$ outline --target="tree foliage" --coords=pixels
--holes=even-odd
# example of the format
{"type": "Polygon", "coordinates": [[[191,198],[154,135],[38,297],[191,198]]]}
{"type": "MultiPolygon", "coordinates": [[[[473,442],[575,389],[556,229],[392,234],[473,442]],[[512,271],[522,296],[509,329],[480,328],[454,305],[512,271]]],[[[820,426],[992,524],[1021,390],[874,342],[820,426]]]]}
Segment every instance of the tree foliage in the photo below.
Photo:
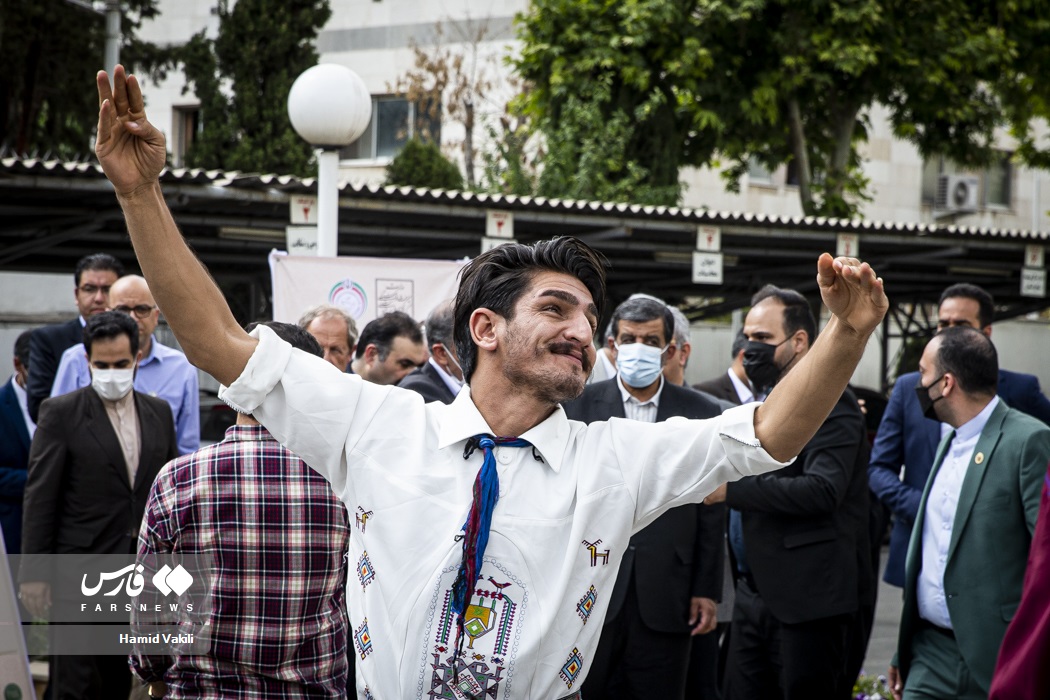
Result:
{"type": "MultiPolygon", "coordinates": [[[[113,66],[103,66],[105,42],[105,17],[87,8],[62,0],[42,0],[34,1],[6,0],[0,3],[0,97],[0,146],[21,155],[46,154],[68,160],[83,158],[93,152],[92,138],[97,121],[98,105],[94,76],[99,69],[112,70],[113,66]]],[[[157,0],[125,0],[123,3],[121,57],[123,63],[136,71],[154,73],[163,69],[167,53],[156,46],[137,39],[135,33],[143,20],[156,16],[157,0]]]]}
{"type": "Polygon", "coordinates": [[[220,19],[218,37],[210,40],[203,31],[194,36],[180,51],[179,57],[185,68],[188,90],[193,90],[201,103],[201,132],[186,154],[187,164],[212,169],[291,173],[306,176],[311,173],[312,148],[294,132],[287,111],[287,99],[292,83],[304,71],[317,63],[316,36],[331,15],[328,0],[236,0],[220,0],[215,11],[220,19]]]}
{"type": "Polygon", "coordinates": [[[456,190],[463,190],[464,180],[457,166],[443,154],[438,146],[432,142],[413,138],[408,140],[399,152],[387,166],[387,175],[385,184],[391,185],[456,190]]]}
{"type": "Polygon", "coordinates": [[[687,111],[680,104],[679,90],[693,84],[705,71],[704,53],[696,39],[683,30],[693,3],[680,0],[539,0],[518,20],[522,51],[514,63],[521,77],[532,85],[525,110],[545,137],[547,151],[538,189],[543,196],[675,204],[681,195],[678,174],[690,125],[687,111]]]}
{"type": "MultiPolygon", "coordinates": [[[[488,20],[468,20],[452,25],[449,31],[442,22],[435,26],[435,40],[426,44],[412,43],[413,67],[397,81],[393,89],[424,110],[431,121],[444,120],[460,124],[465,132],[460,145],[462,151],[466,184],[471,190],[477,185],[476,168],[478,156],[475,140],[486,105],[492,102],[497,72],[497,56],[485,50],[485,44],[490,38],[491,31],[488,20]],[[447,31],[454,32],[452,36],[446,36],[447,31]]],[[[424,138],[437,139],[435,134],[423,134],[424,138]]]]}
{"type": "Polygon", "coordinates": [[[896,135],[915,144],[923,155],[942,154],[963,165],[983,165],[995,158],[995,129],[1008,125],[1020,142],[1019,155],[1033,164],[1046,161],[1031,122],[1050,113],[1041,69],[1050,65],[1045,38],[1050,27],[1044,1],[1026,0],[986,3],[973,0],[632,0],[536,0],[519,22],[523,51],[516,68],[535,85],[529,108],[546,138],[554,171],[543,178],[557,186],[587,190],[581,180],[588,160],[599,169],[587,177],[621,184],[627,196],[639,186],[657,187],[655,200],[673,201],[680,166],[722,166],[732,186],[755,158],[771,169],[791,161],[798,175],[801,204],[807,214],[854,217],[868,193],[861,168],[871,106],[886,105],[896,135]],[[606,158],[590,149],[606,143],[606,158]]]}

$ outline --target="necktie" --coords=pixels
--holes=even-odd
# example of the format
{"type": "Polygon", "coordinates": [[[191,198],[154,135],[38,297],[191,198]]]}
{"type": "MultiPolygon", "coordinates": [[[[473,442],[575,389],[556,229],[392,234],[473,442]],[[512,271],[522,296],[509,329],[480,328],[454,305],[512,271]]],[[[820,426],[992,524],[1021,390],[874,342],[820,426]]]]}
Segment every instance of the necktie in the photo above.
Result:
{"type": "Polygon", "coordinates": [[[499,479],[493,450],[496,446],[507,447],[527,447],[532,445],[528,441],[511,437],[494,437],[487,435],[479,435],[469,440],[464,451],[464,459],[469,458],[478,447],[484,452],[484,462],[473,484],[473,498],[470,510],[463,526],[463,559],[452,589],[451,609],[457,616],[457,649],[461,650],[464,637],[464,615],[473,595],[477,581],[480,576],[484,555],[490,532],[493,511],[499,496],[499,479]]]}

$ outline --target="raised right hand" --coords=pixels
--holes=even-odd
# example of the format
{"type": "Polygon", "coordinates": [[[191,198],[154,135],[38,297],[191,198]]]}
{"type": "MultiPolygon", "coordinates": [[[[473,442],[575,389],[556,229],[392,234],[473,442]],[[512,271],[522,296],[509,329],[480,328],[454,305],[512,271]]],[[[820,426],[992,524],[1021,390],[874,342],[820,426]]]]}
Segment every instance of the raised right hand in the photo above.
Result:
{"type": "Polygon", "coordinates": [[[113,84],[112,89],[106,71],[99,71],[96,77],[100,106],[99,119],[95,151],[101,165],[119,196],[129,196],[144,186],[156,183],[166,161],[166,149],[164,137],[146,118],[142,93],[135,77],[126,75],[123,66],[117,65],[113,72],[113,84]]]}

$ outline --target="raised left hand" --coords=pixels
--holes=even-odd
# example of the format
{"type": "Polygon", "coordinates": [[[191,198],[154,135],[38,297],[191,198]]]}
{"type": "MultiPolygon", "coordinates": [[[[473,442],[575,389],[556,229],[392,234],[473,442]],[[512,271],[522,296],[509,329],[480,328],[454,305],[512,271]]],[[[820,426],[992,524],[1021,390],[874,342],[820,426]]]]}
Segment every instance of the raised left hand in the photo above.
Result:
{"type": "Polygon", "coordinates": [[[833,258],[827,252],[819,257],[817,280],[824,303],[838,320],[856,331],[859,335],[867,336],[880,324],[889,307],[882,280],[867,263],[861,263],[858,259],[845,257],[833,258]]]}

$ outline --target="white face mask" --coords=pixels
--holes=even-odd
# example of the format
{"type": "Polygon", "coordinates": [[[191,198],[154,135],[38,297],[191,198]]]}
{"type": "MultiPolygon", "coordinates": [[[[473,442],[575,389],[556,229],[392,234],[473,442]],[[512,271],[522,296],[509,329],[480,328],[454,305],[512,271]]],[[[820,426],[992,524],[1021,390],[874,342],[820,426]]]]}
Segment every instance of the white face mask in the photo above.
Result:
{"type": "MultiPolygon", "coordinates": [[[[444,344],[441,344],[444,348],[450,362],[455,365],[456,368],[462,376],[462,368],[456,359],[444,344]]],[[[455,376],[456,375],[449,371],[447,373],[451,379],[457,383],[461,388],[464,384],[463,380],[455,376]]]]}
{"type": "Polygon", "coordinates": [[[119,369],[96,369],[92,368],[91,372],[93,388],[101,398],[111,401],[116,401],[125,397],[133,387],[135,368],[119,369]]]}
{"type": "Polygon", "coordinates": [[[628,386],[635,388],[644,388],[649,386],[657,380],[662,372],[663,356],[669,346],[665,346],[663,349],[649,346],[642,343],[631,343],[622,345],[616,345],[617,351],[616,365],[619,375],[628,386]]]}

